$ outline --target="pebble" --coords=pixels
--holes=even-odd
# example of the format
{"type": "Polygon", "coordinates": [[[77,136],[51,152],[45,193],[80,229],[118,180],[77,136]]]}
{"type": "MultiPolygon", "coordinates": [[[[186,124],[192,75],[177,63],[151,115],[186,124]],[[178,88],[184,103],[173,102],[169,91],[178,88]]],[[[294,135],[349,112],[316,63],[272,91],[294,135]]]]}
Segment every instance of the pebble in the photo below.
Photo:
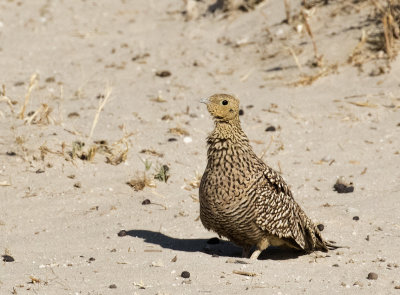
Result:
{"type": "Polygon", "coordinates": [[[121,237],[123,237],[127,235],[127,232],[124,230],[120,230],[122,231],[118,232],[118,236],[121,237]]]}
{"type": "Polygon", "coordinates": [[[166,70],[162,70],[164,71],[158,71],[156,72],[156,76],[164,78],[164,77],[168,77],[171,76],[171,72],[166,70]]]}
{"type": "Polygon", "coordinates": [[[367,279],[372,280],[377,280],[378,279],[378,275],[376,273],[372,272],[370,272],[367,277],[367,279]]]}
{"type": "Polygon", "coordinates": [[[358,221],[360,219],[359,216],[355,216],[354,215],[353,220],[358,221]]]}
{"type": "Polygon", "coordinates": [[[175,138],[170,138],[169,137],[168,142],[174,142],[178,140],[175,138]]]}
{"type": "Polygon", "coordinates": [[[117,288],[116,284],[112,284],[108,286],[110,287],[108,288],[112,289],[116,289],[117,288]]]}
{"type": "Polygon", "coordinates": [[[181,273],[181,277],[184,278],[190,278],[190,273],[188,271],[184,271],[181,273]]]}
{"type": "Polygon", "coordinates": [[[11,156],[16,156],[16,153],[12,151],[8,151],[7,150],[6,155],[11,156]]]}
{"type": "Polygon", "coordinates": [[[5,262],[13,262],[15,261],[13,257],[9,255],[2,255],[4,263],[5,262]]]}
{"type": "Polygon", "coordinates": [[[187,143],[191,143],[193,141],[191,137],[186,136],[186,137],[183,138],[183,142],[187,144],[187,143]]]}
{"type": "Polygon", "coordinates": [[[244,112],[241,108],[239,111],[239,116],[245,115],[244,114],[244,112]]]}
{"type": "Polygon", "coordinates": [[[353,286],[356,286],[363,287],[363,283],[359,281],[355,281],[357,282],[354,282],[353,286]]]}
{"type": "Polygon", "coordinates": [[[149,199],[145,199],[142,203],[142,205],[147,205],[151,204],[151,201],[149,199]]]}
{"type": "Polygon", "coordinates": [[[276,127],[272,126],[270,126],[266,128],[265,131],[268,132],[272,132],[276,131],[276,127]]]}
{"type": "Polygon", "coordinates": [[[400,289],[400,285],[397,285],[393,288],[396,289],[400,289]]]}
{"type": "Polygon", "coordinates": [[[220,241],[219,238],[215,237],[211,238],[207,241],[207,244],[219,244],[220,241]]]}
{"type": "Polygon", "coordinates": [[[324,225],[322,224],[318,224],[317,227],[319,231],[323,231],[324,229],[324,225]]]}
{"type": "Polygon", "coordinates": [[[352,182],[348,183],[345,180],[343,176],[339,177],[333,187],[335,191],[336,191],[339,193],[350,193],[354,191],[354,187],[352,182]]]}
{"type": "Polygon", "coordinates": [[[90,257],[88,260],[88,262],[92,262],[96,260],[94,257],[90,257]]]}
{"type": "Polygon", "coordinates": [[[82,186],[80,182],[76,182],[74,185],[74,187],[78,188],[82,188],[80,187],[82,186]]]}

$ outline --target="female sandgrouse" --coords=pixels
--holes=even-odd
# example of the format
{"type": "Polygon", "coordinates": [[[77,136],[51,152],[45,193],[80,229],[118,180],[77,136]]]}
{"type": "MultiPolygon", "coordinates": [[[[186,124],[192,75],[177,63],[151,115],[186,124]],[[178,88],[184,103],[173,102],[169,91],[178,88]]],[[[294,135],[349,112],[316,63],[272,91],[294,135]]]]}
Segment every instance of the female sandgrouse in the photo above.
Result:
{"type": "Polygon", "coordinates": [[[287,246],[308,252],[318,250],[325,251],[337,247],[323,240],[319,230],[295,201],[289,188],[281,176],[275,171],[269,167],[253,152],[248,139],[241,127],[239,117],[239,100],[227,94],[214,94],[210,98],[200,101],[207,104],[207,109],[214,119],[215,127],[213,131],[207,138],[208,148],[207,155],[208,161],[207,166],[201,180],[199,191],[200,207],[200,217],[205,228],[227,238],[239,246],[243,247],[243,257],[248,257],[252,246],[256,246],[256,251],[251,255],[250,259],[257,259],[261,252],[269,246],[287,246]]]}

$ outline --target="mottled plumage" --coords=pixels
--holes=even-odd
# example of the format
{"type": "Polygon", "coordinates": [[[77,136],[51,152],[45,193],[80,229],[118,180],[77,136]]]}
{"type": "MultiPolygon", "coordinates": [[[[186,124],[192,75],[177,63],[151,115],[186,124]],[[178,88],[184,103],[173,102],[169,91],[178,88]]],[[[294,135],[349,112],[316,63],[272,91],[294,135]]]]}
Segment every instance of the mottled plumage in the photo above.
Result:
{"type": "Polygon", "coordinates": [[[212,230],[243,248],[243,255],[248,257],[251,246],[256,246],[256,251],[252,254],[251,259],[257,259],[260,253],[270,245],[275,246],[287,246],[301,250],[308,251],[320,250],[325,251],[334,246],[324,241],[318,229],[295,201],[289,188],[281,176],[275,171],[269,167],[253,152],[248,139],[241,127],[239,117],[239,101],[230,95],[222,94],[216,94],[203,101],[207,104],[207,108],[215,122],[215,128],[208,138],[207,166],[201,180],[199,192],[200,204],[200,217],[203,224],[208,230],[212,230]]]}

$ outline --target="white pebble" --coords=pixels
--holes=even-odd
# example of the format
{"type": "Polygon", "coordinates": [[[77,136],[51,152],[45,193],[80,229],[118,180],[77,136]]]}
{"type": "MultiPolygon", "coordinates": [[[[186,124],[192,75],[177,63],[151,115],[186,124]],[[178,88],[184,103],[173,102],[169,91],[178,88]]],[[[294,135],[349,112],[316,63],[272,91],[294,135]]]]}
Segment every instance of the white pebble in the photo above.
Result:
{"type": "Polygon", "coordinates": [[[186,136],[186,137],[183,138],[184,143],[191,143],[193,141],[191,137],[186,136]]]}

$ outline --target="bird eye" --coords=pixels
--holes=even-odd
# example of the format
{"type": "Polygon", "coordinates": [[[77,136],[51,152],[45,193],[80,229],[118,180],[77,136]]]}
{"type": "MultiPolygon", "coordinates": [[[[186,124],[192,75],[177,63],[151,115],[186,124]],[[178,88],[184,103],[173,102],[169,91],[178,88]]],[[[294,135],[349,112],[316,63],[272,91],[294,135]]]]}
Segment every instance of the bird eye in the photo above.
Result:
{"type": "Polygon", "coordinates": [[[222,105],[227,105],[228,103],[228,101],[227,100],[223,100],[222,103],[222,105]]]}

